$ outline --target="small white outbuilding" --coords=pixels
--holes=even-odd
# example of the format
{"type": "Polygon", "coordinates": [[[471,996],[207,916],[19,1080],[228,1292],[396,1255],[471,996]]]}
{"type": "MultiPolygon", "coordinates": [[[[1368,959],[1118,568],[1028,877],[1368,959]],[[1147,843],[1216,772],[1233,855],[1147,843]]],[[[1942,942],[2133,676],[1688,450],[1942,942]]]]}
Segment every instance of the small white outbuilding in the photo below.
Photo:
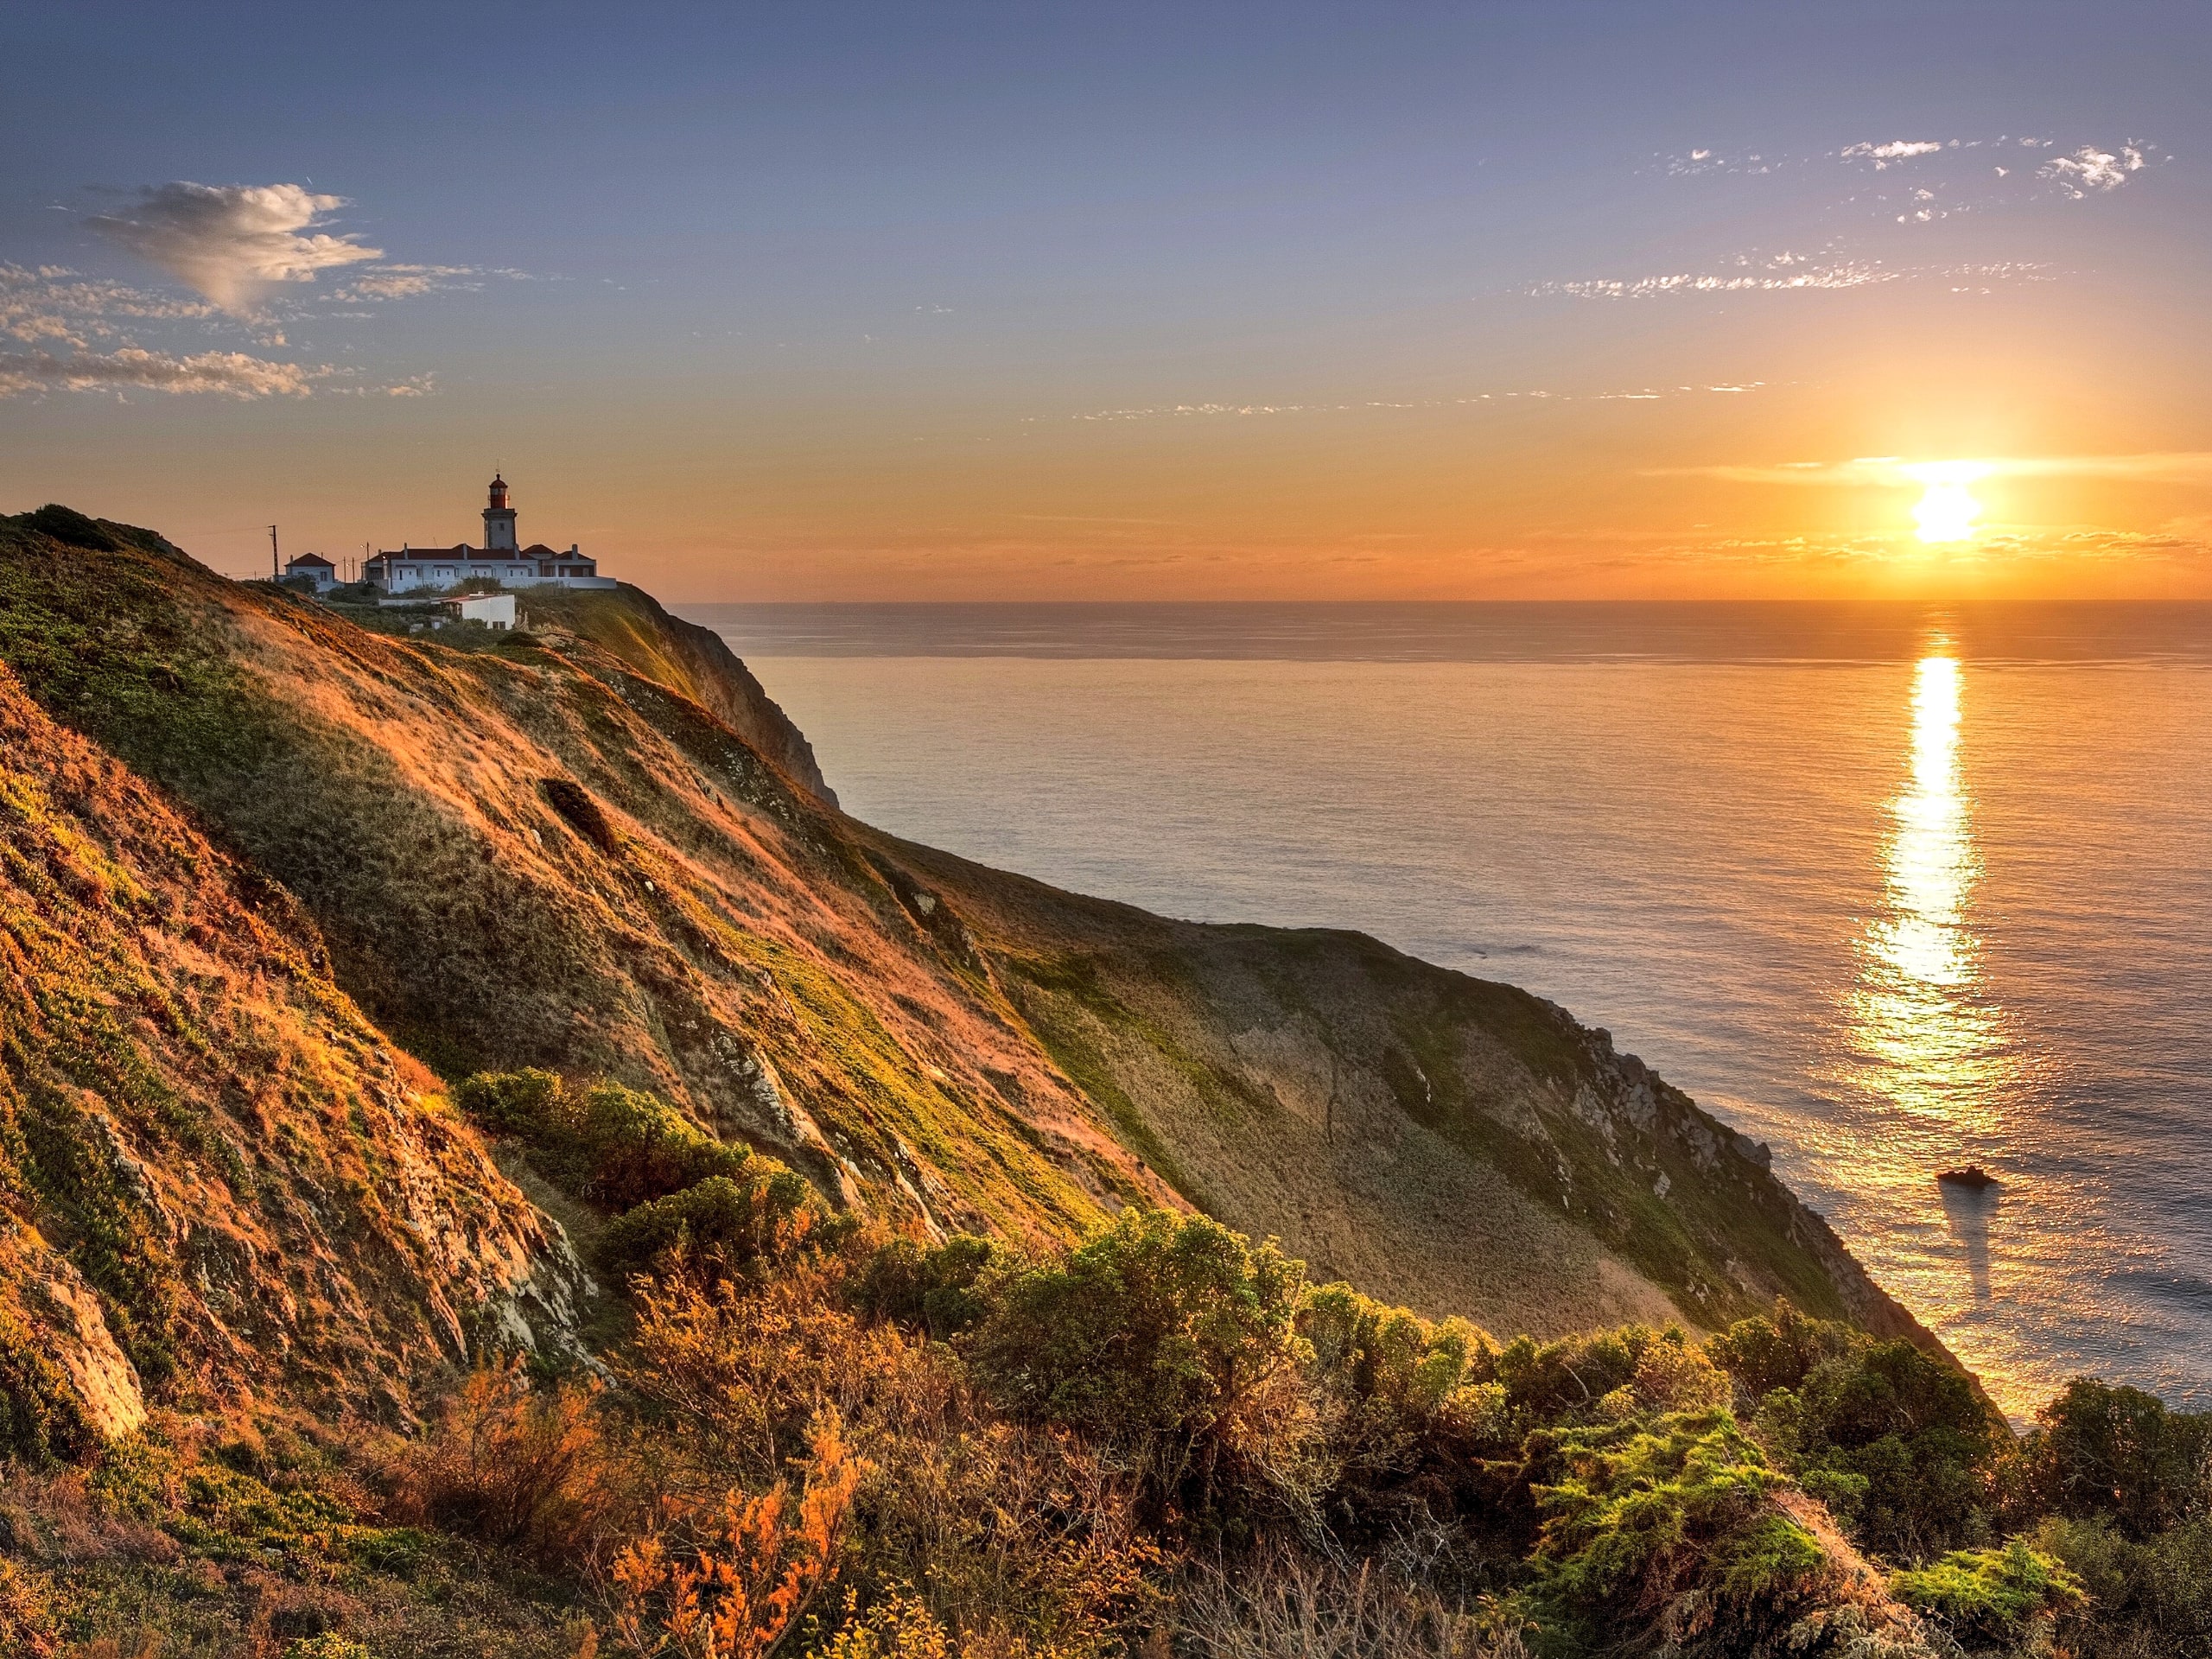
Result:
{"type": "Polygon", "coordinates": [[[515,594],[504,593],[493,594],[467,594],[438,601],[440,611],[449,620],[478,622],[493,630],[510,630],[517,626],[517,606],[515,594]]]}

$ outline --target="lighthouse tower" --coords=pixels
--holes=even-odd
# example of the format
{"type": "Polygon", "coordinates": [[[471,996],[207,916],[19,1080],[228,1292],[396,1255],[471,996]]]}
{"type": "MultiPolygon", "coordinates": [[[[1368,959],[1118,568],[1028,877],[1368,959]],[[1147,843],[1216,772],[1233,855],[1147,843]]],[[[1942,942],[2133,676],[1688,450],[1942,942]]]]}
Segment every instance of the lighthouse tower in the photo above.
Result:
{"type": "Polygon", "coordinates": [[[486,551],[512,554],[518,550],[516,530],[517,512],[507,505],[507,486],[502,476],[496,474],[489,487],[489,502],[482,515],[485,524],[485,548],[486,551]]]}

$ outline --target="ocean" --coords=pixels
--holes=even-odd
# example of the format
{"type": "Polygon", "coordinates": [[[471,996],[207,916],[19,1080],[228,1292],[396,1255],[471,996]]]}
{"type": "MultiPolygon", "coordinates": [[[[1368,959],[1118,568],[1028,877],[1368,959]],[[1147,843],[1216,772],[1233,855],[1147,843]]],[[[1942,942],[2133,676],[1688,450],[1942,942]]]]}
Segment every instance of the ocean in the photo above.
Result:
{"type": "Polygon", "coordinates": [[[1419,957],[1552,997],[1774,1151],[1777,1169],[2018,1417],[2078,1372],[2131,1382],[2202,1409],[2212,1392],[2212,607],[2101,605],[1062,605],[691,607],[685,613],[719,629],[806,733],[849,811],[897,833],[1060,885],[1185,918],[1360,928],[1419,957]],[[1974,1161],[2001,1182],[1980,1196],[1935,1181],[1936,1170],[1974,1161]]]}

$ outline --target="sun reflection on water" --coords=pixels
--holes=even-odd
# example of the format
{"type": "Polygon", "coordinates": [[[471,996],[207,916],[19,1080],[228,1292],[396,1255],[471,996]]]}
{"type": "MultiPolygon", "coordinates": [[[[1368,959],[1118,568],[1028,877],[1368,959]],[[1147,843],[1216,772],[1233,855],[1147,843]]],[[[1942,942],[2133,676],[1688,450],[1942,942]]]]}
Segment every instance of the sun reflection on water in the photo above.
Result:
{"type": "Polygon", "coordinates": [[[1849,1183],[1862,1194],[1882,1193],[1889,1225],[1866,1243],[1879,1277],[1972,1365],[2009,1411],[2026,1411],[2042,1382],[2017,1369],[2005,1343],[1992,1341],[1997,1308],[2035,1294],[1999,1223],[2028,1192],[2011,1151],[2019,1095],[2030,1064],[2005,1012],[1992,999],[1975,923],[1977,891],[1984,874],[1964,754],[1971,709],[1967,671],[1939,637],[1913,669],[1901,785],[1885,804],[1878,904],[1859,930],[1855,980],[1841,1000],[1840,1042],[1823,1075],[1868,1111],[1837,1148],[1853,1166],[1849,1183]],[[2004,1184],[1980,1192],[1936,1182],[1936,1172],[1966,1161],[1990,1166],[2004,1184]]]}
{"type": "Polygon", "coordinates": [[[1993,1121],[2003,1045],[1994,1011],[1979,999],[1979,944],[1968,925],[1969,904],[1980,869],[1960,764],[1961,673],[1955,658],[1936,653],[1917,663],[1913,686],[1910,770],[1904,786],[1891,804],[1892,828],[1885,849],[1883,911],[1866,928],[1859,978],[1847,1001],[1850,1033],[1859,1062],[1856,1081],[1928,1128],[1948,1127],[1957,1139],[1993,1121]]]}
{"type": "Polygon", "coordinates": [[[1887,893],[1893,912],[1875,928],[1872,942],[1876,954],[1902,978],[1918,985],[1948,988],[1964,983],[1972,971],[1967,944],[1961,933],[1961,909],[1976,873],[1958,766],[1959,676],[1956,660],[1933,656],[1918,664],[1914,693],[1910,783],[1895,804],[1896,831],[1889,850],[1887,893]]]}

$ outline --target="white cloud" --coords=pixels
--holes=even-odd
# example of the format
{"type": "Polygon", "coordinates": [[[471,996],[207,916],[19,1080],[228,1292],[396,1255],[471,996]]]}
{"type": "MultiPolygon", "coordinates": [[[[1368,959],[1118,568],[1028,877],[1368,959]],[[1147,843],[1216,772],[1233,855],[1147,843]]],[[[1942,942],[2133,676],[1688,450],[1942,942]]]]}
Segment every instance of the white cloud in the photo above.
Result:
{"type": "Polygon", "coordinates": [[[343,304],[416,296],[433,291],[439,284],[438,280],[426,270],[386,268],[356,278],[332,296],[343,304]]]}
{"type": "Polygon", "coordinates": [[[2039,176],[2057,184],[2070,198],[2080,200],[2093,192],[2108,192],[2120,188],[2133,173],[2141,170],[2148,162],[2143,148],[2132,144],[2122,146],[2118,156],[2086,145],[2068,156],[2053,158],[2039,169],[2039,176]]]}
{"type": "Polygon", "coordinates": [[[1674,272],[1637,277],[1601,278],[1537,283],[1519,291],[1535,296],[1562,296],[1594,300],[1637,300],[1686,296],[1844,290],[1900,281],[1943,277],[1955,283],[2050,280],[2048,267],[2025,262],[1896,267],[1877,260],[1825,259],[1789,251],[1753,261],[1753,256],[1738,256],[1733,269],[1716,273],[1674,272]]]}
{"type": "Polygon", "coordinates": [[[514,270],[392,263],[375,266],[351,279],[332,296],[344,303],[359,303],[416,297],[452,289],[477,290],[484,287],[484,279],[495,276],[514,280],[529,280],[529,273],[514,270]]]}
{"type": "Polygon", "coordinates": [[[1525,291],[1536,296],[1562,295],[1591,299],[1641,299],[1677,295],[1850,289],[1897,280],[1910,273],[1871,262],[1858,261],[1756,273],[1720,275],[1678,272],[1630,278],[1605,278],[1535,284],[1525,291]]]}
{"type": "Polygon", "coordinates": [[[81,346],[86,335],[110,336],[116,333],[111,319],[173,320],[205,318],[216,314],[213,305],[151,294],[114,282],[83,278],[67,267],[42,266],[35,270],[0,263],[0,332],[26,343],[48,340],[81,346]]]}
{"type": "Polygon", "coordinates": [[[49,390],[97,391],[137,389],[176,393],[214,393],[250,399],[274,396],[307,397],[312,382],[333,372],[327,368],[270,361],[237,353],[213,352],[182,357],[125,346],[110,353],[77,353],[60,356],[49,352],[0,353],[0,397],[49,390]]]}
{"type": "Polygon", "coordinates": [[[2075,200],[2115,190],[2137,173],[2171,159],[2158,145],[2132,140],[2124,145],[2082,144],[2031,168],[1993,162],[1999,155],[2010,161],[2018,150],[2052,150],[2059,142],[2048,137],[2002,135],[1996,137],[1906,138],[1859,142],[1820,152],[1731,154],[1706,147],[1658,158],[1661,171],[1677,178],[1707,175],[1759,175],[1788,171],[1815,183],[1823,168],[1861,175],[1849,196],[1837,204],[1884,210],[1897,223],[1923,226],[1954,214],[1999,209],[2055,190],[2075,200]],[[1907,170],[1877,181],[1865,176],[1907,170]],[[1932,205],[1937,190],[1945,197],[1943,206],[1932,205]]]}
{"type": "Polygon", "coordinates": [[[1776,166],[1787,163],[1769,162],[1758,154],[1726,155],[1708,148],[1696,148],[1688,153],[1663,157],[1663,171],[1671,176],[1686,177],[1713,174],[1764,175],[1773,171],[1776,166]]]}
{"type": "Polygon", "coordinates": [[[249,311],[270,287],[279,283],[312,282],[319,272],[379,259],[381,250],[364,246],[354,235],[334,235],[314,228],[325,216],[346,204],[342,197],[313,193],[301,185],[216,186],[175,181],[142,191],[137,204],[127,213],[92,216],[88,221],[106,236],[233,313],[249,311]]]}
{"type": "MultiPolygon", "coordinates": [[[[1872,161],[1878,171],[1904,161],[1940,152],[1947,147],[1942,142],[1929,140],[1916,141],[1897,140],[1881,143],[1860,143],[1847,146],[1838,153],[1846,160],[1868,159],[1872,161]]],[[[1955,147],[1959,141],[1954,140],[1951,146],[1955,147]]]]}
{"type": "Polygon", "coordinates": [[[433,373],[424,373],[395,383],[336,387],[331,389],[332,395],[346,397],[412,398],[435,395],[436,376],[433,373]]]}

